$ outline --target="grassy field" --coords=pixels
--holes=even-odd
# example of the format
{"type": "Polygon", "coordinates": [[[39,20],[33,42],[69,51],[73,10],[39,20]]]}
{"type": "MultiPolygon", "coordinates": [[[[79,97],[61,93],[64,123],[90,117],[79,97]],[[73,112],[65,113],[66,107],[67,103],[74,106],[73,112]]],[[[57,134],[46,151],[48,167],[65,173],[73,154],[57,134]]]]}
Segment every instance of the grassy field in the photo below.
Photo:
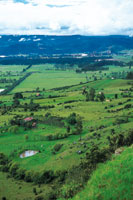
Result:
{"type": "Polygon", "coordinates": [[[85,75],[83,74],[76,74],[75,72],[71,71],[72,72],[68,71],[53,71],[53,70],[49,72],[39,73],[34,73],[30,76],[23,82],[12,91],[14,92],[12,93],[20,91],[18,92],[30,91],[34,90],[38,87],[42,90],[44,87],[46,90],[49,89],[60,87],[73,85],[78,84],[81,82],[85,82],[86,80],[85,75]]]}
{"type": "Polygon", "coordinates": [[[47,64],[43,65],[38,65],[34,66],[34,65],[27,71],[33,73],[25,80],[12,91],[13,93],[18,92],[30,91],[34,90],[38,87],[39,87],[41,91],[44,87],[47,90],[54,88],[56,88],[66,86],[76,85],[77,84],[84,83],[89,80],[89,81],[93,81],[95,76],[97,79],[101,79],[105,78],[105,73],[106,75],[106,77],[111,79],[113,77],[117,76],[124,71],[124,73],[130,72],[129,67],[124,67],[108,66],[109,68],[109,70],[101,72],[97,71],[98,72],[90,72],[92,71],[85,73],[76,73],[75,71],[75,67],[72,71],[72,69],[66,70],[58,70],[51,64],[47,64]]]}
{"type": "Polygon", "coordinates": [[[35,185],[31,183],[27,183],[22,181],[17,181],[11,178],[12,179],[7,179],[6,174],[0,172],[0,199],[2,199],[4,197],[11,200],[21,200],[19,199],[31,200],[36,198],[36,196],[34,192],[33,192],[35,187],[36,189],[38,194],[40,193],[41,195],[41,191],[45,190],[47,194],[48,197],[51,192],[51,186],[49,185],[42,185],[41,187],[35,186],[35,185]]]}
{"type": "MultiPolygon", "coordinates": [[[[8,173],[0,172],[0,198],[5,197],[11,200],[17,199],[26,200],[37,200],[37,195],[42,195],[44,200],[49,200],[53,198],[49,196],[56,191],[56,199],[69,199],[77,193],[87,183],[86,189],[81,193],[74,198],[76,199],[89,199],[97,199],[103,197],[102,199],[106,200],[110,199],[111,190],[111,186],[106,184],[107,178],[104,174],[105,171],[112,176],[116,176],[115,171],[110,172],[112,164],[101,165],[98,169],[100,171],[94,173],[89,181],[82,178],[87,176],[86,174],[91,172],[85,172],[81,166],[82,162],[86,162],[86,155],[90,154],[92,147],[97,146],[100,151],[108,149],[111,153],[111,147],[110,143],[111,139],[117,141],[122,133],[125,142],[129,133],[132,129],[133,121],[133,99],[132,101],[133,92],[132,87],[133,81],[124,79],[112,78],[115,72],[123,72],[123,68],[119,67],[110,66],[108,71],[98,72],[76,73],[75,70],[55,70],[54,65],[40,65],[32,66],[27,72],[21,73],[21,76],[28,72],[33,73],[18,85],[8,94],[0,96],[0,152],[4,153],[13,163],[17,163],[20,168],[36,174],[43,171],[51,170],[54,174],[67,172],[64,179],[58,180],[58,176],[51,182],[47,184],[43,184],[39,185],[34,183],[28,183],[23,180],[16,180],[10,176],[10,169],[8,173]],[[81,135],[76,131],[76,125],[70,125],[70,131],[67,130],[69,116],[75,112],[78,120],[78,114],[81,118],[83,127],[81,135]],[[16,126],[12,124],[11,120],[21,119],[22,123],[26,117],[32,117],[36,122],[36,127],[25,127],[23,123],[16,126]],[[94,88],[96,96],[94,101],[86,101],[86,95],[82,93],[85,89],[88,93],[90,88],[94,88]],[[100,188],[100,192],[95,182],[95,176],[98,185],[103,176],[105,176],[105,182],[109,196],[100,188]],[[40,151],[36,155],[21,159],[20,154],[26,150],[33,150],[40,151]],[[21,91],[24,98],[18,99],[19,103],[14,104],[14,94],[21,91]],[[96,97],[100,92],[104,92],[105,98],[103,102],[99,101],[96,97]],[[61,146],[58,151],[53,150],[56,146],[61,146]],[[88,194],[88,188],[92,188],[90,194],[88,194]],[[95,198],[95,191],[100,195],[95,198]],[[47,139],[49,135],[55,139],[47,139]],[[90,78],[86,83],[86,76],[90,78]],[[94,80],[94,76],[101,80],[94,80]],[[33,110],[33,105],[38,107],[33,110]],[[36,186],[37,194],[34,192],[36,186]],[[47,115],[52,117],[48,119],[47,115]],[[117,93],[117,99],[115,96],[117,93]],[[124,119],[123,121],[119,119],[124,119]]],[[[120,158],[126,160],[128,153],[130,158],[132,149],[126,149],[120,158]]],[[[16,73],[17,66],[13,66],[12,73],[16,73]]],[[[127,160],[126,164],[131,166],[131,159],[127,160]]],[[[123,176],[122,183],[122,189],[124,186],[125,176],[123,176]]],[[[113,148],[119,147],[114,141],[113,148]]],[[[124,67],[124,71],[129,71],[128,67],[124,67]]],[[[130,200],[130,191],[126,199],[130,200]]],[[[114,199],[117,199],[116,193],[114,191],[114,199]]],[[[119,163],[119,157],[114,160],[119,163]]],[[[119,176],[115,183],[120,180],[119,176]]],[[[130,186],[130,178],[129,180],[129,188],[130,186]]],[[[120,172],[125,174],[125,171],[120,172]]],[[[125,191],[128,189],[125,186],[125,191]]]]}
{"type": "Polygon", "coordinates": [[[13,73],[17,72],[21,72],[21,71],[28,66],[24,65],[0,65],[0,71],[3,72],[15,72],[13,73]]]}

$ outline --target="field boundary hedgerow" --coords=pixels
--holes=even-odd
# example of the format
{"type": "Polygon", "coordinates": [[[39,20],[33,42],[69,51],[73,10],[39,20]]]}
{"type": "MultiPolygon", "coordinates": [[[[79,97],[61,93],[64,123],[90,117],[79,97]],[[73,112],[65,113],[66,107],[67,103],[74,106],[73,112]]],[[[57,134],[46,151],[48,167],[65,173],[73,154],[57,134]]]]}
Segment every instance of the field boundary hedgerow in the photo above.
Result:
{"type": "Polygon", "coordinates": [[[22,77],[14,83],[8,88],[6,89],[2,92],[1,93],[0,95],[5,95],[9,93],[10,92],[23,81],[33,73],[31,72],[28,73],[22,77]]]}

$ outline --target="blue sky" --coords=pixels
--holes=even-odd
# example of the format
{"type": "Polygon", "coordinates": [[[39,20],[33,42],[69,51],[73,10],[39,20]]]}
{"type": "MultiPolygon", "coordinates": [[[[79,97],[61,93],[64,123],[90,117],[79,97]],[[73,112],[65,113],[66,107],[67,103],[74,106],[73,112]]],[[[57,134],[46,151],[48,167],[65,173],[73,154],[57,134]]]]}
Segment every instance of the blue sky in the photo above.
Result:
{"type": "Polygon", "coordinates": [[[76,34],[87,35],[114,35],[120,34],[133,36],[133,0],[0,0],[0,34],[35,34],[58,35],[72,35],[76,34]]]}

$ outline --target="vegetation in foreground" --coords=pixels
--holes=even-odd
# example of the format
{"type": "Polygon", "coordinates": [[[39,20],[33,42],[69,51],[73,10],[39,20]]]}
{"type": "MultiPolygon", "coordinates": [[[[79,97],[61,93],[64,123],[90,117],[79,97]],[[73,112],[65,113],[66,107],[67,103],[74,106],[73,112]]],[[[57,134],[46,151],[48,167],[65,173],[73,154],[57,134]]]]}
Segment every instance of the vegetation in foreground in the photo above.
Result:
{"type": "Polygon", "coordinates": [[[111,159],[111,161],[109,161],[104,164],[100,164],[94,172],[90,178],[90,179],[85,187],[86,188],[72,199],[75,200],[81,200],[79,199],[86,200],[96,200],[100,199],[111,200],[109,199],[116,200],[121,200],[125,199],[127,200],[131,200],[133,196],[133,182],[132,184],[133,178],[133,146],[129,146],[131,147],[123,147],[117,150],[116,152],[111,159]]]}

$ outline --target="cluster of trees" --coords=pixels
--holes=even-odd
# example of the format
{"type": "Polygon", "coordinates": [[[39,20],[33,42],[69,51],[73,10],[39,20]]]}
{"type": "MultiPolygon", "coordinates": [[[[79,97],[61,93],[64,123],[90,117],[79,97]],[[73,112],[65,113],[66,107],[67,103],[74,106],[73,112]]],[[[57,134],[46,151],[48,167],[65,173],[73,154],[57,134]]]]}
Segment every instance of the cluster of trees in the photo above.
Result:
{"type": "Polygon", "coordinates": [[[0,83],[12,83],[16,81],[16,79],[12,79],[2,78],[0,79],[0,83]]]}
{"type": "Polygon", "coordinates": [[[7,113],[9,113],[7,112],[12,110],[12,107],[10,106],[8,106],[4,104],[0,106],[1,115],[3,115],[7,113]]]}
{"type": "Polygon", "coordinates": [[[35,120],[34,118],[29,121],[27,121],[23,119],[18,116],[15,116],[14,118],[10,120],[11,127],[9,129],[10,133],[11,132],[15,131],[13,132],[16,133],[18,132],[18,129],[20,126],[25,128],[26,129],[30,129],[34,127],[33,124],[37,122],[36,118],[35,120]],[[17,132],[16,130],[17,128],[17,132]]]}
{"type": "MultiPolygon", "coordinates": [[[[57,67],[58,63],[60,65],[58,66],[69,65],[71,67],[75,65],[76,64],[85,63],[83,64],[92,63],[97,59],[97,60],[100,59],[106,59],[107,57],[105,56],[100,57],[102,56],[87,57],[83,57],[76,59],[78,58],[71,56],[69,57],[61,56],[57,58],[59,59],[51,58],[51,56],[47,58],[44,58],[32,57],[32,59],[29,57],[25,58],[27,57],[16,57],[4,59],[0,59],[0,64],[9,65],[14,65],[12,64],[21,65],[29,65],[42,64],[53,63],[51,64],[55,63],[57,67]]],[[[110,57],[108,56],[108,58],[113,58],[110,55],[110,57]]]]}
{"type": "Polygon", "coordinates": [[[83,71],[96,71],[103,70],[107,70],[110,68],[106,67],[104,67],[110,65],[121,66],[121,67],[125,66],[125,63],[120,61],[110,60],[104,59],[106,60],[102,59],[101,61],[90,62],[86,63],[88,62],[82,62],[78,64],[78,67],[82,70],[75,71],[78,73],[82,72],[83,71]]]}
{"type": "Polygon", "coordinates": [[[133,80],[133,72],[130,72],[128,73],[126,78],[129,79],[133,80]]]}
{"type": "Polygon", "coordinates": [[[40,107],[41,106],[37,103],[34,103],[33,100],[32,98],[29,104],[27,103],[23,103],[25,104],[20,106],[24,109],[25,112],[28,110],[32,112],[33,111],[38,111],[40,107]]]}
{"type": "Polygon", "coordinates": [[[45,136],[44,135],[44,140],[50,141],[57,140],[64,139],[69,137],[69,134],[67,133],[56,133],[54,134],[49,134],[45,136]]]}
{"type": "Polygon", "coordinates": [[[94,101],[94,100],[103,102],[105,100],[105,96],[103,92],[99,92],[96,96],[96,92],[94,88],[90,88],[88,92],[85,87],[82,92],[83,96],[84,94],[86,98],[86,101],[94,101]]]}
{"type": "Polygon", "coordinates": [[[13,99],[13,107],[19,107],[23,108],[26,113],[27,110],[32,111],[38,111],[38,110],[40,107],[40,105],[36,103],[33,102],[33,99],[31,99],[29,105],[28,103],[20,104],[20,99],[23,99],[24,98],[22,93],[18,92],[14,94],[13,99]]]}
{"type": "Polygon", "coordinates": [[[23,99],[23,94],[19,92],[18,92],[14,94],[13,99],[23,99]]]}
{"type": "Polygon", "coordinates": [[[115,125],[119,125],[124,123],[128,123],[129,119],[128,121],[128,117],[120,117],[122,118],[118,117],[120,118],[116,118],[113,124],[115,125]]]}
{"type": "Polygon", "coordinates": [[[44,116],[40,121],[45,124],[53,125],[54,127],[54,125],[60,127],[64,127],[64,124],[65,126],[63,119],[64,121],[64,118],[56,116],[50,115],[52,114],[48,112],[45,114],[45,118],[44,116]]]}
{"type": "Polygon", "coordinates": [[[71,135],[75,134],[73,135],[80,135],[80,141],[81,139],[81,138],[83,130],[83,122],[81,116],[80,116],[75,113],[71,113],[67,118],[66,120],[67,124],[66,129],[67,127],[67,133],[72,134],[71,135]],[[74,129],[73,131],[73,127],[74,125],[74,129]],[[71,133],[69,132],[71,131],[71,133]],[[72,129],[72,132],[71,130],[72,129]]]}

